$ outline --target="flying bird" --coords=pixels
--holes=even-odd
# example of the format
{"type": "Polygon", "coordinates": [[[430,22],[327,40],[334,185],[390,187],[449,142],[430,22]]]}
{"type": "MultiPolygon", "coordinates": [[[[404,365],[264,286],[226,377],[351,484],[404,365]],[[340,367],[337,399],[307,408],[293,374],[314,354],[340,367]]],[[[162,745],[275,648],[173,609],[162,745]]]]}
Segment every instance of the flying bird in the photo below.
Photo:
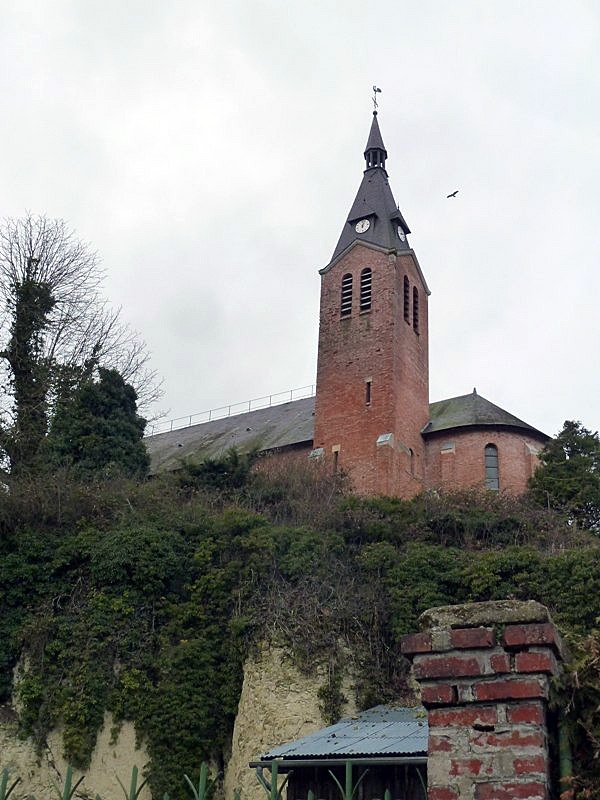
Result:
{"type": "Polygon", "coordinates": [[[454,192],[448,195],[447,194],[447,199],[450,198],[454,198],[458,194],[459,190],[455,190],[454,192]]]}

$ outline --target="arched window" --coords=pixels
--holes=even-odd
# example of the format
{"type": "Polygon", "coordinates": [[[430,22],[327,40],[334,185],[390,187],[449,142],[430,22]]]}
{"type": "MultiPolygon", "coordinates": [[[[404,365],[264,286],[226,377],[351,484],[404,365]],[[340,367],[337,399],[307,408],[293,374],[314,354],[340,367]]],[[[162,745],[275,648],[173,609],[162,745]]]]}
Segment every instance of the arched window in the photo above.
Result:
{"type": "Polygon", "coordinates": [[[410,324],[410,289],[408,276],[404,275],[404,295],[403,300],[404,318],[406,322],[410,324]]]}
{"type": "Polygon", "coordinates": [[[419,331],[419,296],[417,288],[413,286],[413,328],[418,335],[419,331]]]}
{"type": "Polygon", "coordinates": [[[352,301],[353,279],[352,274],[348,273],[342,277],[341,292],[341,316],[349,316],[352,311],[352,301]]]}
{"type": "Polygon", "coordinates": [[[484,455],[485,465],[485,482],[486,488],[498,491],[499,485],[498,449],[496,445],[492,444],[485,445],[484,455]]]}
{"type": "Polygon", "coordinates": [[[360,278],[360,312],[371,310],[372,294],[372,271],[369,267],[362,270],[360,278]]]}

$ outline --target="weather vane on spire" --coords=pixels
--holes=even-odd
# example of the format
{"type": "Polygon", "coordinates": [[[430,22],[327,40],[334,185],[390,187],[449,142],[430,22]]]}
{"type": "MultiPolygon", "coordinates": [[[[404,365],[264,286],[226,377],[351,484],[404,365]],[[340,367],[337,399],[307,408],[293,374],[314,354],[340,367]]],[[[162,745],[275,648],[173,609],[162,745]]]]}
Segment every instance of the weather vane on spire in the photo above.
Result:
{"type": "Polygon", "coordinates": [[[377,93],[381,93],[382,90],[375,85],[373,85],[373,91],[374,93],[372,98],[374,106],[374,110],[375,114],[378,107],[377,99],[376,97],[377,93]]]}

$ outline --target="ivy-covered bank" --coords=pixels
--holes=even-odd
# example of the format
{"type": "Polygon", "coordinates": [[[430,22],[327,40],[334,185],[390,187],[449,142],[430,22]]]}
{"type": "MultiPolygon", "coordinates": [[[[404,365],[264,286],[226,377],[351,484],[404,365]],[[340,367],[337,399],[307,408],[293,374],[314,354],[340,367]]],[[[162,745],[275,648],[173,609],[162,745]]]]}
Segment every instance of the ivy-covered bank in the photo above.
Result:
{"type": "Polygon", "coordinates": [[[595,630],[600,613],[600,550],[596,538],[528,501],[486,493],[430,494],[408,501],[387,499],[361,500],[345,494],[343,478],[323,476],[316,465],[278,471],[274,463],[250,474],[248,461],[233,454],[222,462],[141,483],[122,481],[76,483],[61,473],[39,483],[15,484],[0,504],[0,689],[4,702],[10,698],[15,664],[25,664],[15,689],[22,707],[21,729],[40,743],[59,720],[63,723],[65,756],[75,765],[85,769],[106,709],[118,720],[133,719],[155,765],[149,776],[155,798],[179,785],[183,797],[182,773],[192,774],[201,760],[222,761],[229,742],[241,686],[243,662],[252,645],[266,637],[286,646],[300,667],[327,659],[329,680],[320,692],[324,713],[334,719],[340,704],[341,674],[349,666],[357,676],[357,701],[363,707],[408,694],[406,666],[397,649],[398,637],[415,629],[417,616],[428,607],[449,603],[505,598],[536,599],[549,606],[558,625],[573,643],[577,673],[566,688],[580,785],[593,786],[600,775],[595,756],[600,727],[599,633],[595,630]]]}

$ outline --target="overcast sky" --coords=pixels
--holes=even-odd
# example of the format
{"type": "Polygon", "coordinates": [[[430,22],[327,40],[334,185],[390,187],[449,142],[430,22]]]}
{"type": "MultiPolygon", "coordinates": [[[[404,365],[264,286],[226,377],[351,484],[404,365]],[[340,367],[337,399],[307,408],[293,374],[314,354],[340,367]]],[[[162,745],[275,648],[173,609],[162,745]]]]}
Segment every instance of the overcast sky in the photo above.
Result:
{"type": "Polygon", "coordinates": [[[3,120],[0,130],[0,217],[20,217],[26,210],[64,219],[99,253],[107,273],[106,294],[148,343],[166,390],[160,406],[171,418],[315,382],[320,269],[329,261],[362,176],[364,148],[371,120],[371,85],[380,85],[379,117],[392,189],[413,235],[409,237],[430,287],[430,400],[477,391],[546,433],[555,434],[567,417],[600,429],[600,6],[596,0],[454,0],[374,1],[280,0],[0,0],[0,74],[3,120]]]}

